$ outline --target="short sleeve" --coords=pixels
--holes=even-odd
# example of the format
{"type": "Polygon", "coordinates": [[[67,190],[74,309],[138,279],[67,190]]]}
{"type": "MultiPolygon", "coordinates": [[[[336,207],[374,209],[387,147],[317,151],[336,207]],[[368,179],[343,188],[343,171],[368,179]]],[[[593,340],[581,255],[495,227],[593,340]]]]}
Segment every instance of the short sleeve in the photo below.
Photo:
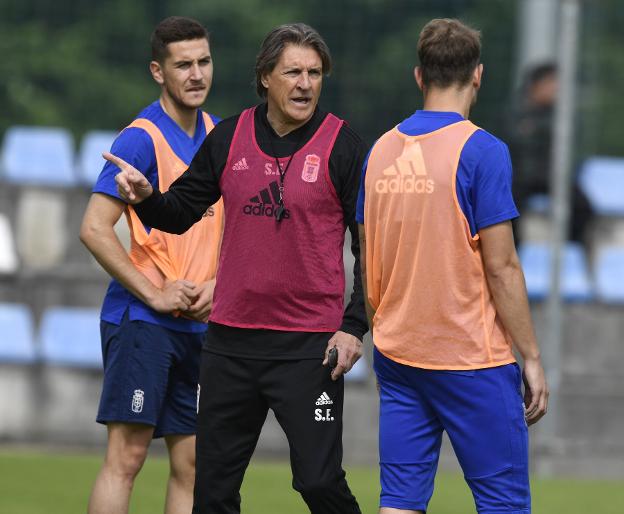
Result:
{"type": "MultiPolygon", "coordinates": [[[[150,136],[142,128],[130,127],[121,132],[121,133],[113,143],[110,152],[115,155],[121,158],[143,173],[153,186],[158,188],[158,176],[154,146],[150,136]]],[[[119,199],[117,188],[115,181],[115,175],[120,171],[118,167],[110,162],[106,162],[99,176],[93,189],[93,193],[102,193],[119,199]]]]}
{"type": "Polygon", "coordinates": [[[473,237],[483,228],[512,219],[519,215],[513,200],[511,184],[512,180],[512,170],[508,147],[504,143],[484,130],[479,129],[469,138],[461,152],[456,178],[456,190],[458,201],[468,223],[473,237]]]}
{"type": "Polygon", "coordinates": [[[484,150],[475,170],[472,194],[473,214],[476,232],[489,226],[513,219],[519,215],[513,199],[512,190],[512,165],[507,145],[498,140],[493,144],[484,150]]]}

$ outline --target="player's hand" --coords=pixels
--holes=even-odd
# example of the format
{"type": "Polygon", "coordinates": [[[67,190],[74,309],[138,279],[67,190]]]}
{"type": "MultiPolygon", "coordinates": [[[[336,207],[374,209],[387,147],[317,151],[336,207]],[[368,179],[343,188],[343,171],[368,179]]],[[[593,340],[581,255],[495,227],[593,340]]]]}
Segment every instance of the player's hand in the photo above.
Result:
{"type": "Polygon", "coordinates": [[[114,177],[117,184],[118,193],[123,200],[130,204],[135,204],[139,203],[151,195],[153,191],[152,186],[142,173],[122,159],[108,152],[102,154],[105,159],[118,167],[121,171],[114,177]]]}
{"type": "Polygon", "coordinates": [[[163,313],[171,313],[174,311],[186,312],[196,299],[198,293],[197,288],[193,282],[185,280],[168,281],[168,280],[153,300],[149,302],[151,307],[158,312],[163,313]]]}
{"type": "Polygon", "coordinates": [[[540,359],[530,359],[524,361],[523,380],[525,387],[524,399],[525,407],[525,418],[528,426],[535,423],[544,416],[547,410],[549,392],[543,368],[540,359]]]}
{"type": "Polygon", "coordinates": [[[197,290],[197,295],[194,301],[185,313],[186,316],[201,322],[207,323],[209,315],[211,311],[213,303],[213,297],[215,285],[215,280],[213,279],[198,285],[197,290]]]}
{"type": "Polygon", "coordinates": [[[350,334],[338,330],[329,341],[325,353],[325,358],[322,364],[325,366],[329,364],[328,354],[330,349],[335,346],[338,351],[338,362],[331,375],[332,380],[338,380],[344,374],[348,372],[362,355],[362,341],[356,337],[350,334]]]}

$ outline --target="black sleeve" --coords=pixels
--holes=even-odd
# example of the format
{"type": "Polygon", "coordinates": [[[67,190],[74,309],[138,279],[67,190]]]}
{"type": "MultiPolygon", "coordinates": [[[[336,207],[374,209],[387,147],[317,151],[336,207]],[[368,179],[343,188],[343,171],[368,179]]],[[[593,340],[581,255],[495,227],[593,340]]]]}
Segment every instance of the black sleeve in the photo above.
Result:
{"type": "Polygon", "coordinates": [[[221,122],[208,134],[192,161],[188,169],[172,183],[168,191],[163,194],[155,189],[153,194],[134,208],[142,222],[148,226],[170,233],[181,234],[186,231],[203,216],[209,206],[217,202],[221,195],[219,182],[228,157],[229,148],[238,119],[234,117],[221,122]]]}
{"type": "Polygon", "coordinates": [[[367,152],[365,145],[356,133],[348,125],[343,125],[339,133],[330,157],[329,164],[330,176],[342,205],[345,223],[351,234],[351,250],[355,259],[353,271],[354,275],[354,284],[349,303],[346,308],[340,330],[351,334],[361,339],[368,330],[368,324],[365,309],[360,268],[360,249],[357,223],[355,217],[357,199],[362,168],[367,152]]]}

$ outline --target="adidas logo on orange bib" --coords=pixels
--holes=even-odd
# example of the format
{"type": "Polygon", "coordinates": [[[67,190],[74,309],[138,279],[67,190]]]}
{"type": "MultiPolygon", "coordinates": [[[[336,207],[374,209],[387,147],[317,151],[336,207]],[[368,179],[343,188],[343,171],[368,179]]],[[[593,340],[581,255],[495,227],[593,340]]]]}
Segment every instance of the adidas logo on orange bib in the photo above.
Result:
{"type": "Polygon", "coordinates": [[[383,170],[384,178],[378,179],[375,184],[375,191],[380,194],[389,193],[405,193],[430,194],[434,192],[435,184],[433,180],[427,178],[427,173],[423,156],[421,146],[418,142],[407,142],[402,154],[396,159],[394,164],[383,170]]]}
{"type": "MultiPolygon", "coordinates": [[[[276,217],[279,203],[279,187],[277,181],[272,181],[268,187],[261,190],[258,195],[254,196],[249,200],[252,204],[248,204],[243,207],[243,213],[247,215],[255,216],[276,217]]],[[[283,219],[290,219],[290,210],[285,208],[283,219]]]]}

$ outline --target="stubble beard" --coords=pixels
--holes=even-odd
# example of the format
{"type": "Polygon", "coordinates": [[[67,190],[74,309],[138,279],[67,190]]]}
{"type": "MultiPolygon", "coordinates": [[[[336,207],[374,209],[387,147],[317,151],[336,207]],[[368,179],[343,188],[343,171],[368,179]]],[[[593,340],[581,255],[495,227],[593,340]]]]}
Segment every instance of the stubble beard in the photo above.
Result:
{"type": "Polygon", "coordinates": [[[165,86],[165,90],[168,96],[175,105],[176,109],[189,112],[194,111],[200,108],[205,102],[209,91],[208,87],[204,92],[203,99],[195,105],[184,101],[182,97],[176,94],[169,87],[165,86]]]}

